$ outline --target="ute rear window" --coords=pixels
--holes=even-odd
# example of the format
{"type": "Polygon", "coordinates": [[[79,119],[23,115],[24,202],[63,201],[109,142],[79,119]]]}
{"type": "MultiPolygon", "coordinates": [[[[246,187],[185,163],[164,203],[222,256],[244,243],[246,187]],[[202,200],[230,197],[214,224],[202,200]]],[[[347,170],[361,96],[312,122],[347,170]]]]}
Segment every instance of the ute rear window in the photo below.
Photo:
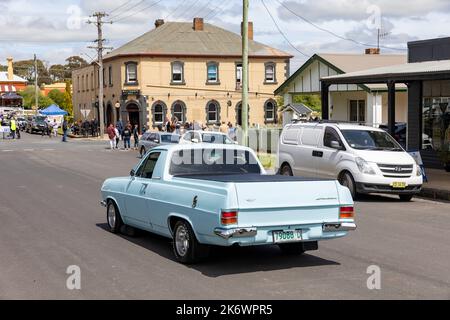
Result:
{"type": "Polygon", "coordinates": [[[169,173],[174,176],[201,175],[238,174],[261,174],[261,169],[257,160],[249,151],[230,149],[184,149],[186,150],[181,150],[172,156],[169,173]]]}

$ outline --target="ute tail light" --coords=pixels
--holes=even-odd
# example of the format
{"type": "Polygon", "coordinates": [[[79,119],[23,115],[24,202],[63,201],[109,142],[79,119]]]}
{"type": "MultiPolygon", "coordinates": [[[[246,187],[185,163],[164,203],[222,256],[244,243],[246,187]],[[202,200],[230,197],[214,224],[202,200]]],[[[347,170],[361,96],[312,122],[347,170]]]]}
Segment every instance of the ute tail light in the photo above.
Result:
{"type": "Polygon", "coordinates": [[[339,215],[340,219],[353,219],[354,217],[354,207],[349,206],[347,207],[340,207],[340,210],[339,215]]]}
{"type": "Polygon", "coordinates": [[[222,225],[233,225],[238,223],[238,213],[237,211],[227,210],[223,210],[221,214],[221,221],[222,225]]]}

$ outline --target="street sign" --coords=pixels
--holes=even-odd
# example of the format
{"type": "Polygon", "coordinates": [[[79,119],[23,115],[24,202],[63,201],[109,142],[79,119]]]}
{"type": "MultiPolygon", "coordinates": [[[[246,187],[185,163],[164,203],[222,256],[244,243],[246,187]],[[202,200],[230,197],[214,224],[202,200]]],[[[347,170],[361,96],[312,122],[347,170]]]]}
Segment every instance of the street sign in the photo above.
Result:
{"type": "Polygon", "coordinates": [[[10,127],[2,126],[0,126],[0,133],[10,133],[10,127]]]}
{"type": "Polygon", "coordinates": [[[85,117],[83,118],[87,118],[89,115],[91,111],[90,109],[82,109],[80,110],[81,114],[85,117]]]}

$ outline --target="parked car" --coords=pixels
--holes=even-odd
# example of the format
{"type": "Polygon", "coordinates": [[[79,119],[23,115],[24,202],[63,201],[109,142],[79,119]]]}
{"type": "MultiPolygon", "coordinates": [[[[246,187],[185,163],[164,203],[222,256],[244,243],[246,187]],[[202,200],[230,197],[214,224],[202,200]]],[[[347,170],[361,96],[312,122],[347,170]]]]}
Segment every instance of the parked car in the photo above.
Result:
{"type": "MultiPolygon", "coordinates": [[[[400,122],[395,124],[395,132],[394,137],[396,141],[400,143],[403,148],[406,148],[407,136],[407,124],[402,122],[400,122]]],[[[422,148],[425,149],[433,149],[432,143],[432,139],[426,134],[422,134],[422,148]]],[[[379,128],[382,129],[387,132],[388,130],[388,125],[380,125],[379,128]]]]}
{"type": "Polygon", "coordinates": [[[48,124],[46,120],[48,118],[44,116],[33,116],[30,121],[28,121],[26,129],[26,133],[27,132],[31,134],[35,132],[38,132],[42,133],[42,131],[47,131],[48,129],[48,124]]]}
{"type": "Polygon", "coordinates": [[[160,145],[173,144],[178,144],[180,140],[180,135],[176,134],[167,133],[161,132],[145,132],[139,141],[138,147],[141,157],[145,155],[149,150],[155,147],[160,145]]]}
{"type": "Polygon", "coordinates": [[[420,192],[423,182],[422,173],[420,168],[412,157],[387,133],[381,129],[370,127],[349,124],[327,123],[309,124],[290,124],[284,128],[279,143],[279,173],[285,175],[320,177],[336,179],[343,185],[349,188],[354,198],[361,193],[387,193],[399,195],[401,200],[408,201],[416,194],[420,192]]]}
{"type": "Polygon", "coordinates": [[[318,249],[318,241],[343,237],[356,228],[352,198],[349,190],[334,180],[308,179],[266,174],[254,151],[243,146],[202,144],[186,145],[163,145],[151,149],[127,177],[106,179],[101,188],[102,205],[106,207],[106,219],[111,232],[117,233],[129,226],[148,231],[173,239],[173,249],[176,259],[182,263],[193,263],[206,256],[211,246],[234,246],[277,245],[286,253],[299,253],[318,249]]]}
{"type": "Polygon", "coordinates": [[[180,144],[208,143],[221,144],[238,144],[230,138],[227,134],[221,132],[205,131],[188,131],[184,134],[183,134],[180,140],[180,144]]]}

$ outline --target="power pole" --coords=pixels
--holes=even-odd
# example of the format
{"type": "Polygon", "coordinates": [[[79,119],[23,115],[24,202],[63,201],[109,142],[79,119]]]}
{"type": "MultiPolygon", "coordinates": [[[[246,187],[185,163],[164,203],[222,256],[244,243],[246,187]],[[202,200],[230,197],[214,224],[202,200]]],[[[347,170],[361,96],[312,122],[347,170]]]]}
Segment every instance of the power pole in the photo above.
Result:
{"type": "Polygon", "coordinates": [[[103,105],[104,97],[104,92],[103,59],[103,50],[110,49],[113,48],[104,47],[103,44],[105,40],[103,37],[103,24],[113,22],[107,22],[103,21],[103,17],[109,16],[105,13],[101,12],[95,12],[91,17],[96,19],[93,21],[89,20],[87,23],[97,25],[98,36],[97,40],[94,41],[97,42],[97,46],[90,46],[89,48],[97,50],[98,57],[99,75],[99,95],[98,103],[99,113],[100,135],[102,138],[105,131],[104,114],[104,109],[103,105]]]}
{"type": "Polygon", "coordinates": [[[36,54],[34,54],[34,58],[35,84],[35,110],[36,114],[38,113],[39,105],[39,100],[38,102],[39,96],[38,79],[38,67],[36,54]]]}
{"type": "Polygon", "coordinates": [[[249,143],[248,138],[248,124],[249,120],[248,113],[248,97],[249,83],[249,79],[248,46],[248,20],[249,0],[243,0],[243,14],[242,37],[242,68],[243,72],[242,77],[242,126],[243,142],[246,147],[249,143]]]}

